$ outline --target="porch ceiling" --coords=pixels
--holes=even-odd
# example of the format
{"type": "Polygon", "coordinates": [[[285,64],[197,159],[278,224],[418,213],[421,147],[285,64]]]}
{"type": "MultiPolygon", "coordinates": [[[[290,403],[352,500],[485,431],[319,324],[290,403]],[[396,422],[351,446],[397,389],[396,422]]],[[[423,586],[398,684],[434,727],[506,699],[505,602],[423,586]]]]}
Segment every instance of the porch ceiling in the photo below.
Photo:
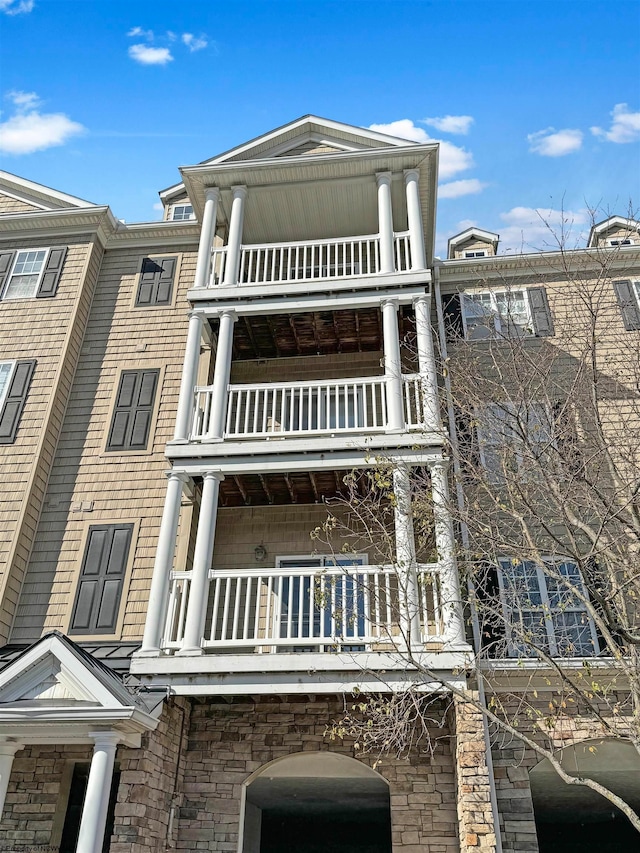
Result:
{"type": "MultiPolygon", "coordinates": [[[[258,316],[241,316],[235,326],[233,345],[233,360],[241,360],[379,351],[383,347],[381,312],[374,308],[356,310],[352,309],[346,310],[258,316]]],[[[412,311],[402,309],[400,313],[400,335],[402,340],[413,333],[415,325],[412,311]]]]}
{"type": "MultiPolygon", "coordinates": [[[[226,477],[220,484],[219,505],[223,507],[276,505],[315,504],[340,496],[347,496],[349,489],[343,480],[348,472],[344,470],[324,470],[315,472],[295,472],[279,474],[243,474],[226,477]]],[[[354,482],[352,487],[358,495],[364,496],[369,488],[368,480],[364,477],[358,477],[354,482]]]]}

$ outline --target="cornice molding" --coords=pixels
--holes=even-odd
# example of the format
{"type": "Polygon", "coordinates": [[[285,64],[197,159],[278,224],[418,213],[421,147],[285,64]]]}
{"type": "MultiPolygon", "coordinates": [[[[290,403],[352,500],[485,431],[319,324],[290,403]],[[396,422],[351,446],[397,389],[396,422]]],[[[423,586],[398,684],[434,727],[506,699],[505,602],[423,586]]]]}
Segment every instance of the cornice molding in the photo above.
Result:
{"type": "Polygon", "coordinates": [[[50,211],[37,211],[25,213],[13,213],[0,215],[0,242],[6,242],[18,239],[35,238],[39,240],[51,237],[61,237],[82,234],[95,234],[104,247],[109,237],[117,228],[118,224],[108,206],[87,208],[73,208],[50,211]]]}

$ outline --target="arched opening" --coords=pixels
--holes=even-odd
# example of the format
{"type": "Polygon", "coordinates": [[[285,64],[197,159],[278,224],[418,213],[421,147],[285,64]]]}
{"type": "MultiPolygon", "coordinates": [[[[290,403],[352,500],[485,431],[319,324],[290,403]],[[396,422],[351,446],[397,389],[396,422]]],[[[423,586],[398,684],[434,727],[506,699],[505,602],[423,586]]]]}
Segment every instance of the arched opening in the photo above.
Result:
{"type": "MultiPolygon", "coordinates": [[[[546,759],[545,759],[530,771],[530,781],[540,853],[588,853],[593,850],[603,853],[615,853],[640,849],[640,838],[626,817],[606,799],[590,789],[582,786],[566,785],[546,759]]],[[[631,743],[613,740],[590,740],[562,750],[562,766],[573,775],[582,775],[599,782],[618,795],[636,811],[640,808],[640,757],[631,743]]]]}
{"type": "Polygon", "coordinates": [[[243,828],[240,847],[240,853],[313,853],[391,853],[391,826],[389,785],[379,774],[360,762],[342,755],[324,753],[298,753],[270,763],[255,773],[245,784],[243,828]]]}

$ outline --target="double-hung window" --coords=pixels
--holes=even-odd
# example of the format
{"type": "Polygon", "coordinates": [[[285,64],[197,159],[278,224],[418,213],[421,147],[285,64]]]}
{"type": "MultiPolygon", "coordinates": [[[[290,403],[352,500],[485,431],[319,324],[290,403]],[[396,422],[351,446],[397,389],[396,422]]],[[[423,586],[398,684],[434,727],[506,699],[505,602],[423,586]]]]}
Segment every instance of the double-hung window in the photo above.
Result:
{"type": "MultiPolygon", "coordinates": [[[[460,312],[464,336],[469,340],[480,340],[500,338],[539,336],[554,335],[553,323],[545,288],[537,287],[534,288],[510,288],[460,293],[460,312]]],[[[450,324],[454,329],[459,323],[453,315],[451,297],[446,297],[444,308],[450,324]]]]}
{"type": "Polygon", "coordinates": [[[531,402],[517,406],[513,402],[489,403],[476,414],[480,462],[494,482],[502,482],[513,474],[525,479],[530,475],[536,476],[537,470],[531,470],[531,466],[542,460],[552,440],[551,416],[546,406],[541,403],[531,402]]]}
{"type": "Polygon", "coordinates": [[[23,249],[0,253],[0,299],[7,300],[30,298],[43,298],[55,296],[67,251],[67,247],[56,247],[54,248],[45,248],[23,249]]]}
{"type": "Polygon", "coordinates": [[[170,219],[173,221],[187,221],[196,219],[195,218],[192,204],[182,203],[184,204],[176,204],[172,206],[170,219]]]}
{"type": "Polygon", "coordinates": [[[613,282],[613,286],[622,315],[624,326],[627,331],[636,330],[640,329],[640,280],[621,280],[613,282]]]}
{"type": "Polygon", "coordinates": [[[538,650],[553,657],[591,656],[597,654],[599,650],[596,628],[585,603],[579,596],[586,597],[586,590],[577,565],[571,561],[551,558],[540,565],[532,561],[515,561],[504,558],[499,560],[499,586],[507,629],[508,651],[511,656],[532,657],[538,650]]]}

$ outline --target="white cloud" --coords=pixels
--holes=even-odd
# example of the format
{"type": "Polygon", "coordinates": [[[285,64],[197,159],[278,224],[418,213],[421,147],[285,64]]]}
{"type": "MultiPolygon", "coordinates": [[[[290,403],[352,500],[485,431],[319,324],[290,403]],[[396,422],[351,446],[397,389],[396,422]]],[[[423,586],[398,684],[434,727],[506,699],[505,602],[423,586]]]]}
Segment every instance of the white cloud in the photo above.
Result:
{"type": "Polygon", "coordinates": [[[153,204],[153,210],[158,211],[162,211],[164,210],[164,206],[161,202],[157,202],[153,204]]]}
{"type": "Polygon", "coordinates": [[[530,151],[544,156],[555,157],[563,156],[575,152],[581,148],[583,139],[583,134],[580,130],[574,129],[565,129],[557,131],[553,128],[548,128],[535,133],[529,134],[527,138],[530,144],[530,151]]]}
{"type": "Polygon", "coordinates": [[[474,178],[455,181],[439,185],[438,191],[438,197],[443,199],[452,198],[481,193],[480,192],[489,185],[474,178]]]}
{"type": "Polygon", "coordinates": [[[631,112],[626,103],[621,103],[616,105],[611,113],[613,119],[610,130],[606,131],[599,127],[591,127],[591,133],[608,141],[620,144],[629,143],[640,139],[640,111],[636,112],[631,112]]]}
{"type": "Polygon", "coordinates": [[[368,126],[371,130],[420,143],[440,143],[439,156],[439,178],[445,179],[473,167],[473,159],[472,154],[463,148],[445,140],[432,139],[425,130],[417,126],[409,119],[404,119],[384,124],[375,124],[368,126]]]}
{"type": "Polygon", "coordinates": [[[154,47],[143,44],[135,44],[130,46],[128,53],[131,58],[137,62],[144,65],[164,65],[172,61],[173,57],[169,49],[165,47],[154,47]]]}
{"type": "Polygon", "coordinates": [[[566,210],[535,208],[517,206],[499,215],[506,226],[500,230],[500,251],[504,253],[558,248],[558,240],[564,238],[567,243],[574,243],[582,238],[581,227],[591,224],[588,210],[566,210]]]}
{"type": "Polygon", "coordinates": [[[154,32],[150,30],[145,30],[137,25],[127,32],[127,37],[141,37],[151,41],[154,39],[154,32]]]}
{"type": "Polygon", "coordinates": [[[0,12],[10,15],[17,15],[31,12],[34,7],[34,0],[0,0],[0,12]]]}
{"type": "Polygon", "coordinates": [[[460,116],[447,115],[442,117],[432,117],[423,119],[421,123],[431,126],[444,133],[460,134],[464,135],[468,134],[470,128],[474,121],[473,117],[464,115],[460,116]]]}
{"type": "Polygon", "coordinates": [[[208,46],[208,42],[207,37],[202,35],[198,37],[195,36],[191,33],[183,33],[181,37],[183,43],[189,48],[190,52],[195,52],[203,49],[208,46]]]}
{"type": "Polygon", "coordinates": [[[16,107],[16,114],[0,124],[0,152],[17,155],[30,153],[61,145],[73,137],[84,132],[85,128],[62,113],[40,113],[37,108],[40,102],[36,94],[14,91],[6,95],[16,107]]]}

